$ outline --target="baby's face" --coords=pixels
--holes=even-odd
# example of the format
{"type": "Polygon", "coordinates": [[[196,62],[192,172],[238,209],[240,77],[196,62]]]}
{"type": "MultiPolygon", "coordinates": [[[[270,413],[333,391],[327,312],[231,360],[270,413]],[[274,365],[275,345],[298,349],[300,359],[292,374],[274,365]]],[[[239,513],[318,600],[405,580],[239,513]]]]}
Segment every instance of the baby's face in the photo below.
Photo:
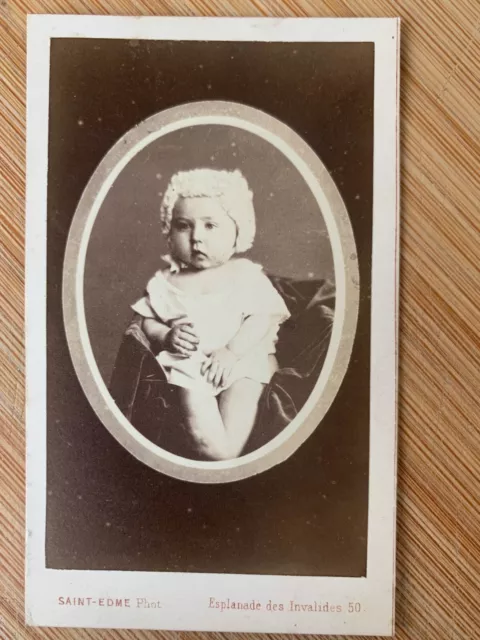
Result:
{"type": "Polygon", "coordinates": [[[228,261],[235,251],[235,246],[237,231],[235,223],[225,212],[217,199],[208,197],[196,197],[194,198],[179,198],[173,211],[170,235],[170,248],[173,257],[197,270],[201,270],[221,265],[228,261]]]}

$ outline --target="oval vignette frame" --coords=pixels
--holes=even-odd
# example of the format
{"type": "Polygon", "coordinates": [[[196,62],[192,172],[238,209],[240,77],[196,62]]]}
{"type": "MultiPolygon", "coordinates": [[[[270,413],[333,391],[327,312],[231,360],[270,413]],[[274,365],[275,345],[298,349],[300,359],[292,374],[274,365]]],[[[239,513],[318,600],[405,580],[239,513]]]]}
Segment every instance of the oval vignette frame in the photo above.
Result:
{"type": "Polygon", "coordinates": [[[102,423],[122,446],[139,460],[154,469],[178,479],[199,483],[220,483],[236,481],[258,474],[286,460],[316,429],[336,396],[348,367],[356,331],[359,305],[359,276],[356,246],[347,210],[334,182],[320,159],[302,138],[286,125],[264,112],[241,104],[219,101],[202,101],[177,106],[151,116],[127,132],[106,154],[89,180],[76,209],[68,236],[63,271],[63,312],[67,339],[75,371],[87,398],[102,423]],[[274,146],[289,159],[302,176],[316,200],[327,227],[333,255],[336,291],[336,301],[332,333],[323,369],[309,397],[298,414],[282,432],[258,450],[232,460],[222,461],[195,461],[178,456],[158,447],[137,431],[115,404],[99,371],[89,340],[83,298],[85,261],[91,230],[105,197],[122,170],[135,155],[153,141],[173,131],[200,125],[223,125],[240,128],[259,136],[274,146]]]}

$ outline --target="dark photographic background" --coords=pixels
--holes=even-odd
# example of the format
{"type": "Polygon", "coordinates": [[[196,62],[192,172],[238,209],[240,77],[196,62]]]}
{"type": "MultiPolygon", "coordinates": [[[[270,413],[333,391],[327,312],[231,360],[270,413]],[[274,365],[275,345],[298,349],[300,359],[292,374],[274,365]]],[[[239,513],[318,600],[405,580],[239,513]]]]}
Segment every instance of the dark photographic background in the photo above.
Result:
{"type": "Polygon", "coordinates": [[[148,280],[163,264],[160,257],[169,250],[166,239],[160,232],[159,203],[172,174],[179,170],[206,167],[231,170],[240,168],[254,194],[257,232],[253,247],[246,255],[264,266],[268,273],[301,279],[326,278],[334,281],[332,253],[324,219],[312,194],[301,175],[284,155],[266,141],[242,129],[217,125],[191,127],[168,134],[145,148],[125,167],[111,188],[100,209],[91,233],[86,260],[84,287],[85,312],[92,350],[103,378],[108,386],[122,333],[132,317],[131,305],[142,295],[148,280]]]}
{"type": "MultiPolygon", "coordinates": [[[[51,568],[355,576],[365,575],[368,501],[369,377],[373,135],[373,43],[249,43],[167,42],[78,39],[52,40],[51,55],[48,199],[47,401],[48,405],[46,563],[51,568]],[[61,291],[64,252],[70,224],[83,189],[103,156],[124,133],[148,116],[175,105],[203,100],[233,100],[265,111],[296,130],[318,154],[333,177],[345,201],[354,230],[360,266],[361,295],[358,327],[350,366],[335,401],[317,431],[286,462],[258,476],[230,484],[202,485],[178,481],[147,468],[122,448],[100,423],[83,393],[74,372],[64,332],[61,291]]],[[[118,341],[116,319],[105,328],[113,344],[118,341]]],[[[115,283],[105,281],[105,290],[115,283]]]]}

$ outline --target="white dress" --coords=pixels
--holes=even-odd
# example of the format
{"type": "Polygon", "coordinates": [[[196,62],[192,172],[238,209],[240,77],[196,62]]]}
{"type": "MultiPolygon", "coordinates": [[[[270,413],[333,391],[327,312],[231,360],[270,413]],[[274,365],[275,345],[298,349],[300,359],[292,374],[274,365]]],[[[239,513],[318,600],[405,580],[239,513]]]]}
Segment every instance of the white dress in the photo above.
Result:
{"type": "Polygon", "coordinates": [[[213,351],[226,346],[238,332],[246,318],[252,315],[268,315],[272,317],[271,329],[261,342],[237,362],[232,372],[230,383],[241,378],[249,378],[265,384],[269,382],[274,372],[269,355],[274,354],[279,325],[291,316],[282,298],[263,271],[261,266],[246,259],[242,259],[245,268],[240,269],[228,288],[214,293],[188,293],[177,288],[167,279],[162,271],[158,271],[148,283],[145,296],[132,305],[133,310],[144,317],[156,319],[167,325],[177,318],[186,315],[192,323],[199,340],[199,348],[188,358],[165,350],[158,354],[157,359],[168,381],[172,384],[186,388],[204,389],[208,394],[217,395],[226,387],[217,387],[208,382],[201,373],[201,365],[213,351]]]}

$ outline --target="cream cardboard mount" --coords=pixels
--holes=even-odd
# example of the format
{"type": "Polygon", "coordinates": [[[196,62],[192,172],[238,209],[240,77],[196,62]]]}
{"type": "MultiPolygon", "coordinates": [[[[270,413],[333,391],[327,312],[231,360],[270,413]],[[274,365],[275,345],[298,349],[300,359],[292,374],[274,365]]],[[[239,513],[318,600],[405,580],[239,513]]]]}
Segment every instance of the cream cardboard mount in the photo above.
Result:
{"type": "Polygon", "coordinates": [[[395,559],[399,184],[398,174],[399,19],[289,19],[32,16],[28,18],[26,307],[27,377],[27,484],[26,623],[37,626],[367,635],[393,635],[395,559]]]}

